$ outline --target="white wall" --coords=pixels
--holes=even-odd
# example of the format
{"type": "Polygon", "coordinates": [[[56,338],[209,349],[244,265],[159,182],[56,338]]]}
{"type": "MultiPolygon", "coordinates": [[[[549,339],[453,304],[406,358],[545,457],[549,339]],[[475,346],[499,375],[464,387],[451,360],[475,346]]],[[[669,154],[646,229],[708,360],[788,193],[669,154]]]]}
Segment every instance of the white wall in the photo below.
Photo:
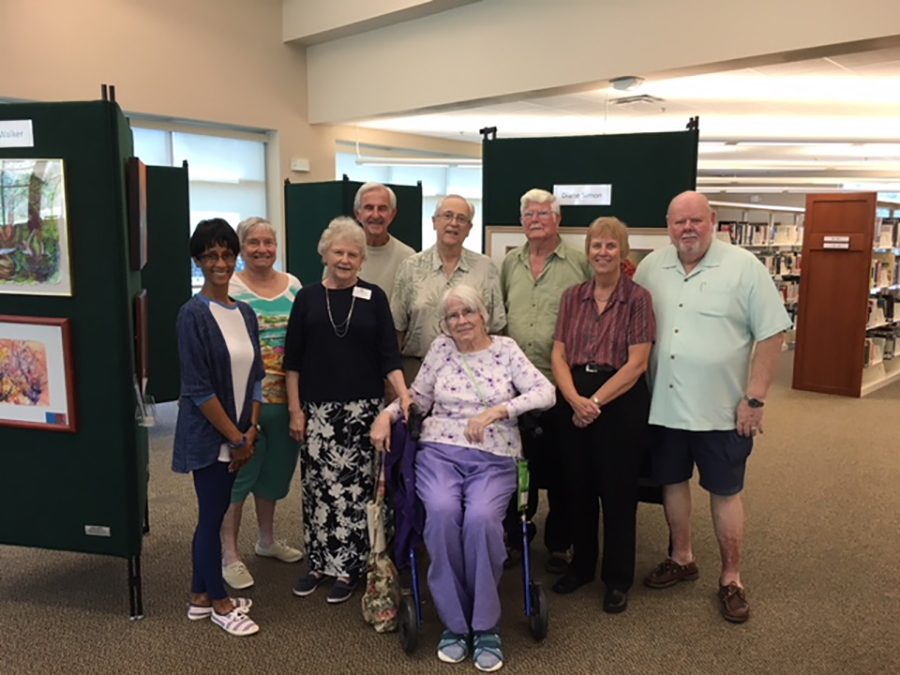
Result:
{"type": "Polygon", "coordinates": [[[40,101],[99,100],[101,83],[116,84],[118,101],[125,110],[179,120],[195,120],[274,132],[275,169],[269,180],[280,195],[282,181],[333,180],[335,164],[335,140],[360,140],[367,143],[479,156],[478,144],[446,142],[401,134],[387,134],[348,127],[312,126],[307,121],[306,68],[305,48],[282,43],[282,0],[40,0],[0,0],[0,98],[40,101]],[[312,169],[309,174],[289,171],[291,157],[309,158],[312,169]]]}
{"type": "Polygon", "coordinates": [[[583,87],[623,75],[644,75],[709,68],[723,62],[900,34],[900,11],[897,0],[858,0],[849,5],[845,0],[760,0],[750,3],[709,0],[485,0],[453,10],[309,47],[307,54],[310,122],[334,122],[504,96],[517,96],[540,90],[583,87]]]}
{"type": "Polygon", "coordinates": [[[436,13],[452,7],[481,0],[338,0],[283,0],[283,33],[285,41],[297,40],[306,44],[336,37],[354,34],[400,21],[436,13]]]}

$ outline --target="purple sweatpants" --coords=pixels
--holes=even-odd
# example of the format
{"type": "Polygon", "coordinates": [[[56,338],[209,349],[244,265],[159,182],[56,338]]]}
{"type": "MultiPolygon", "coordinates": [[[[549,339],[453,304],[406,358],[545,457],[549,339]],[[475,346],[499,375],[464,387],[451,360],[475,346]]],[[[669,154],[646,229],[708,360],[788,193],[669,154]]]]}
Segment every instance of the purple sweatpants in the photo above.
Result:
{"type": "Polygon", "coordinates": [[[501,609],[498,587],[506,554],[504,542],[503,519],[509,500],[517,485],[516,460],[478,450],[443,444],[423,444],[416,458],[417,494],[425,505],[426,515],[424,538],[431,562],[428,572],[429,587],[439,616],[448,630],[461,634],[495,629],[500,623],[501,609]]]}

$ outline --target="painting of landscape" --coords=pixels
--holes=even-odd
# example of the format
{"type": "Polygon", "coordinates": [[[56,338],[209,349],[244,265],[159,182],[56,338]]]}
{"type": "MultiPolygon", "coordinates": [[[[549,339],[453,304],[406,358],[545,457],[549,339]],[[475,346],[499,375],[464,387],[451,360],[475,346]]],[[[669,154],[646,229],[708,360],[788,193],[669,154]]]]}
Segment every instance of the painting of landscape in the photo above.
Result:
{"type": "Polygon", "coordinates": [[[69,259],[65,185],[63,159],[0,159],[0,293],[44,295],[72,295],[69,259]]]}

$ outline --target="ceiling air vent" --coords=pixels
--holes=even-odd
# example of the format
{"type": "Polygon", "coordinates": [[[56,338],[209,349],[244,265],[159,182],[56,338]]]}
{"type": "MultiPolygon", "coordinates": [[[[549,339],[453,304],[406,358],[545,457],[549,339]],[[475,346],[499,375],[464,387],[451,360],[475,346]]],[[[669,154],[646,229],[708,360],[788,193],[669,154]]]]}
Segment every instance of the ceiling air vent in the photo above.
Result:
{"type": "Polygon", "coordinates": [[[658,104],[664,102],[664,99],[654,96],[646,94],[642,94],[638,95],[615,98],[611,100],[611,104],[618,105],[649,104],[658,104]]]}

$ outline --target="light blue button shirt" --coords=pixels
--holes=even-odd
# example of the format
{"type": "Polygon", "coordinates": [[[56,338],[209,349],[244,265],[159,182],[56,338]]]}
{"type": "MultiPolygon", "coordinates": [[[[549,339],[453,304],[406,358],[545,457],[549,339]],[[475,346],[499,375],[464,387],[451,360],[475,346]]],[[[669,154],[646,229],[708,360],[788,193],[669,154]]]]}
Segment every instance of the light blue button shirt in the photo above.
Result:
{"type": "Polygon", "coordinates": [[[657,324],[657,342],[652,353],[650,373],[653,390],[649,423],[676,429],[699,431],[735,429],[735,410],[744,394],[754,344],[790,328],[791,323],[780,296],[767,270],[753,254],[737,246],[714,240],[701,262],[687,275],[671,244],[650,254],[639,264],[634,280],[651,292],[657,324]]]}

